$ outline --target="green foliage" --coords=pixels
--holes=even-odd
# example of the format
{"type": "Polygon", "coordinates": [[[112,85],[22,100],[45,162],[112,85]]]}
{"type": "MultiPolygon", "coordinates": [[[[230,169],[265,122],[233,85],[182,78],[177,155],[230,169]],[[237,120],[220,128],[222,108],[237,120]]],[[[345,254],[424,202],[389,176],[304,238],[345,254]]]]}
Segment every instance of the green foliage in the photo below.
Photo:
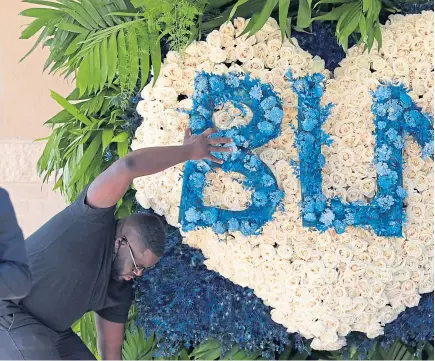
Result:
{"type": "Polygon", "coordinates": [[[99,360],[101,359],[98,353],[97,340],[97,335],[95,323],[94,312],[88,312],[73,324],[72,329],[82,340],[95,357],[99,360]]]}
{"type": "Polygon", "coordinates": [[[89,98],[79,97],[77,102],[77,89],[70,95],[69,100],[52,91],[52,96],[64,109],[46,122],[54,129],[37,164],[39,174],[44,175],[43,182],[47,181],[51,175],[55,176],[55,189],[59,188],[69,202],[74,201],[83,188],[112,163],[103,161],[103,152],[112,145],[121,146],[124,150],[120,157],[128,151],[129,140],[130,136],[123,130],[122,112],[114,105],[117,89],[103,90],[96,96],[89,98]],[[71,100],[76,100],[73,104],[71,100]]]}

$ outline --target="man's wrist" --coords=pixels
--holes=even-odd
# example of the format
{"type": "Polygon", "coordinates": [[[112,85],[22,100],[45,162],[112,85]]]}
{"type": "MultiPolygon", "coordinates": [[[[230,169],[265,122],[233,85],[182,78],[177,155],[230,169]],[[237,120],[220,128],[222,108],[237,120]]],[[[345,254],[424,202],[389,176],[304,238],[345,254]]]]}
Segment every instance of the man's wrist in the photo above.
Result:
{"type": "Polygon", "coordinates": [[[185,158],[184,161],[193,160],[194,158],[194,149],[193,144],[184,144],[181,146],[182,150],[183,158],[185,158]]]}

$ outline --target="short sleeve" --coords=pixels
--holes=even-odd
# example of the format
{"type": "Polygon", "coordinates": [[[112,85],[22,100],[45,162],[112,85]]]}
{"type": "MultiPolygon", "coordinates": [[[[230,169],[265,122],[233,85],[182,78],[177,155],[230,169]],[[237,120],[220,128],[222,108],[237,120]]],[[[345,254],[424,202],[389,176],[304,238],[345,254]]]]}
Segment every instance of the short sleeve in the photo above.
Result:
{"type": "Polygon", "coordinates": [[[93,208],[89,206],[86,202],[87,193],[90,185],[87,185],[82,192],[77,198],[69,207],[75,217],[80,218],[84,217],[85,220],[90,222],[97,223],[109,223],[113,221],[115,216],[114,215],[117,206],[115,206],[108,208],[93,208]]]}
{"type": "Polygon", "coordinates": [[[109,284],[106,304],[100,309],[95,311],[99,316],[108,321],[119,323],[125,323],[128,319],[128,315],[133,299],[133,287],[132,282],[125,282],[127,281],[117,282],[111,281],[109,284]]]}

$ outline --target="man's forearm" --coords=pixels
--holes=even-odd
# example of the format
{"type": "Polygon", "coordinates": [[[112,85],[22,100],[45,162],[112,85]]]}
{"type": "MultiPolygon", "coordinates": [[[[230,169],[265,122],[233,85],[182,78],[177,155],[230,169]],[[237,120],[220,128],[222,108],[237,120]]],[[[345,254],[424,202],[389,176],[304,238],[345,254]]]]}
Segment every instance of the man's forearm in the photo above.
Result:
{"type": "Polygon", "coordinates": [[[151,147],[137,150],[127,155],[123,160],[132,180],[138,177],[154,174],[191,159],[191,149],[189,145],[181,145],[179,146],[151,147]]]}

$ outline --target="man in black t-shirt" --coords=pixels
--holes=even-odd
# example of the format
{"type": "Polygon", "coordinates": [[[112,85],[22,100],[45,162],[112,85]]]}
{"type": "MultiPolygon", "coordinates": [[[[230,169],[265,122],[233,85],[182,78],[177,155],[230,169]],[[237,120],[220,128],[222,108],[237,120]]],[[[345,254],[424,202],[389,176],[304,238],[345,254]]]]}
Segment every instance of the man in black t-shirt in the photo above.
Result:
{"type": "Polygon", "coordinates": [[[71,328],[73,322],[89,311],[95,311],[99,351],[102,359],[121,359],[121,350],[124,337],[124,326],[133,297],[132,278],[142,275],[143,270],[156,264],[164,251],[164,231],[159,219],[150,215],[133,215],[117,222],[114,217],[115,206],[125,193],[134,178],[153,174],[188,160],[208,159],[221,163],[211,152],[229,152],[232,148],[217,146],[230,142],[228,138],[209,138],[217,130],[209,129],[200,135],[193,137],[188,129],[183,146],[157,147],[138,150],[117,161],[85,188],[75,202],[50,220],[26,240],[33,280],[33,285],[29,295],[18,300],[0,301],[0,359],[95,359],[71,328]]]}

